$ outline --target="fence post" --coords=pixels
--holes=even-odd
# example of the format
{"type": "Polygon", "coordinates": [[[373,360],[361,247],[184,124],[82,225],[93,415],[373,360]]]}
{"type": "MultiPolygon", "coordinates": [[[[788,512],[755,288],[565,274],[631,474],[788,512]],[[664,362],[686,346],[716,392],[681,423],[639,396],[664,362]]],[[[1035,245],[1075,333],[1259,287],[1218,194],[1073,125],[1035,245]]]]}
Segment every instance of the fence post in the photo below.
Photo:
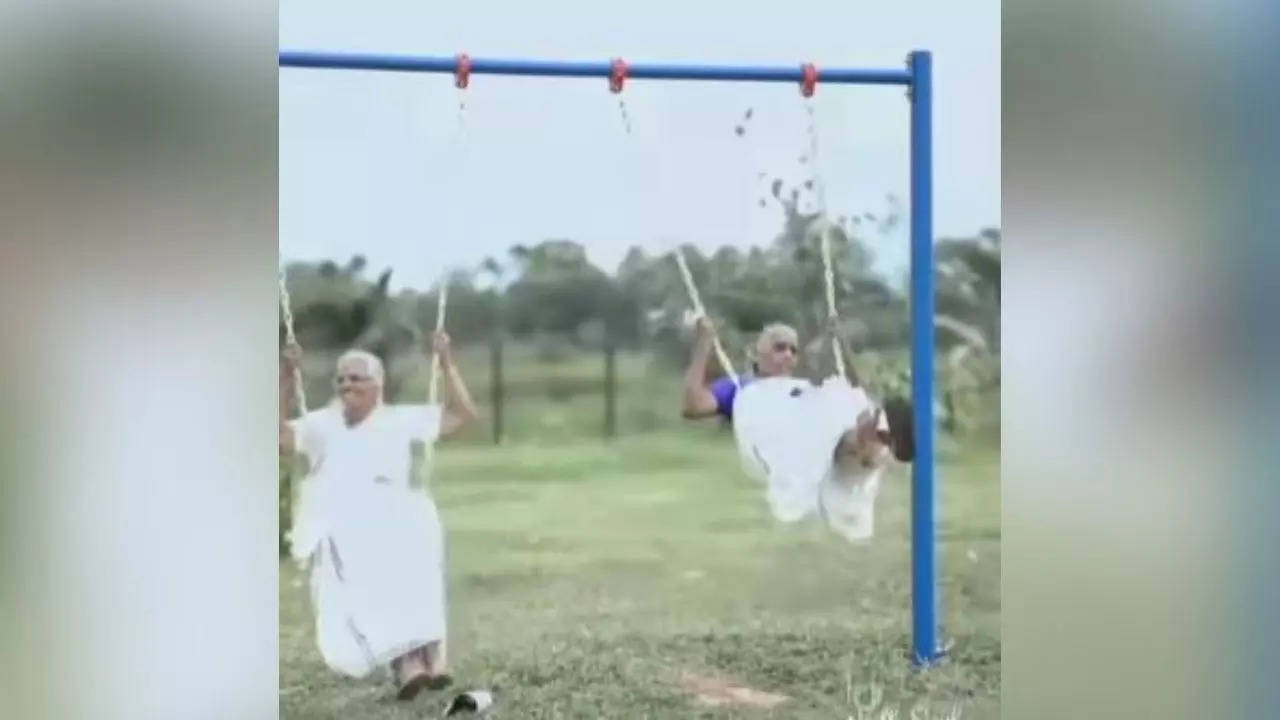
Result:
{"type": "Polygon", "coordinates": [[[606,342],[604,348],[605,371],[604,378],[604,434],[606,439],[613,439],[616,435],[616,423],[617,409],[616,347],[611,337],[606,342]]]}
{"type": "Polygon", "coordinates": [[[495,332],[491,339],[490,352],[491,380],[491,400],[493,419],[492,431],[494,444],[497,445],[501,443],[503,431],[503,399],[504,394],[503,381],[503,345],[500,333],[495,332]]]}

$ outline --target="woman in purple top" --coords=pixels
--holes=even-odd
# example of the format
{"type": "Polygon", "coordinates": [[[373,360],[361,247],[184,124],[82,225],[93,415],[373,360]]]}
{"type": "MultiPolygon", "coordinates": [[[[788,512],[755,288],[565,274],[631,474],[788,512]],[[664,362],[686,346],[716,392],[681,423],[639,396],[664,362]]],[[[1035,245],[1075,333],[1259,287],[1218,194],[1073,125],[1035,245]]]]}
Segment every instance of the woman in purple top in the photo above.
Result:
{"type": "MultiPolygon", "coordinates": [[[[899,399],[886,403],[884,408],[860,418],[858,425],[842,437],[835,451],[837,461],[858,459],[862,464],[869,464],[887,445],[899,461],[910,462],[914,455],[914,439],[911,430],[912,415],[909,403],[899,399]],[[889,431],[879,430],[881,412],[885,414],[889,431]]],[[[714,327],[706,316],[698,318],[696,340],[691,360],[685,375],[682,414],[686,419],[698,419],[721,416],[732,422],[734,399],[738,388],[731,377],[723,376],[708,384],[707,379],[713,351],[714,327]]],[[[799,345],[797,332],[787,324],[775,323],[765,327],[757,337],[753,376],[740,376],[739,381],[745,385],[755,377],[793,376],[799,361],[799,345]]],[[[850,383],[857,388],[859,383],[851,363],[845,362],[850,370],[850,383]]],[[[847,359],[848,351],[840,346],[833,331],[832,340],[847,359]]]]}

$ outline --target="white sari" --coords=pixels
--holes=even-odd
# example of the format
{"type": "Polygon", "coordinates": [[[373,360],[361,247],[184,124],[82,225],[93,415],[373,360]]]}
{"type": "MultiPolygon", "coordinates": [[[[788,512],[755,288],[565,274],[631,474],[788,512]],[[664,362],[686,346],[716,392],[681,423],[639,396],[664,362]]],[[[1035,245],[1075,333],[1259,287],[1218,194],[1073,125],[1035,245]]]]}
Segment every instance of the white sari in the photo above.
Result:
{"type": "MultiPolygon", "coordinates": [[[[764,484],[771,513],[782,522],[794,522],[813,514],[822,516],[832,530],[851,541],[868,539],[873,534],[873,510],[885,464],[844,472],[834,462],[834,453],[841,436],[856,426],[859,414],[873,407],[864,389],[852,386],[845,378],[832,376],[817,386],[804,379],[787,377],[762,378],[742,388],[735,396],[733,411],[735,438],[745,470],[764,484]]],[[[882,413],[879,430],[889,429],[882,413]]]]}
{"type": "Polygon", "coordinates": [[[328,667],[349,676],[362,677],[406,652],[446,636],[442,529],[435,505],[428,492],[411,487],[411,444],[418,440],[430,447],[440,435],[441,407],[379,404],[360,424],[348,427],[337,404],[312,412],[293,422],[296,450],[308,456],[312,468],[297,497],[290,540],[295,561],[311,564],[311,584],[318,647],[328,667]]]}

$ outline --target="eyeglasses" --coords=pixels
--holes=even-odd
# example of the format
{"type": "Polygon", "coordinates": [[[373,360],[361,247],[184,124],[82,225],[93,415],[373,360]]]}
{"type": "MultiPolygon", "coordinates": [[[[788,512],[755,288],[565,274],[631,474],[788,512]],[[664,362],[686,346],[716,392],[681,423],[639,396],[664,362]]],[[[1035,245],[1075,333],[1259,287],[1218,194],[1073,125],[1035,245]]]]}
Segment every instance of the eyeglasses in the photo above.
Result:
{"type": "Polygon", "coordinates": [[[773,343],[773,352],[782,352],[788,350],[794,355],[799,355],[799,349],[797,345],[781,341],[773,343]]]}
{"type": "Polygon", "coordinates": [[[371,379],[369,376],[353,374],[339,374],[334,377],[335,384],[342,384],[345,382],[353,384],[371,379]]]}

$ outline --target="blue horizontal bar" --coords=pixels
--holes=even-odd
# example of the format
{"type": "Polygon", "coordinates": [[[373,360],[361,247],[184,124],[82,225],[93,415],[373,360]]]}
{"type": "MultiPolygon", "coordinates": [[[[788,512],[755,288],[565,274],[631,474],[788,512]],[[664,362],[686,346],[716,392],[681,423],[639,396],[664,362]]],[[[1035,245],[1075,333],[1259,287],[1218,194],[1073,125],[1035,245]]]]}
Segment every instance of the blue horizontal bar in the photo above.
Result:
{"type": "MultiPolygon", "coordinates": [[[[280,67],[451,73],[457,69],[457,58],[453,56],[418,56],[282,50],[279,57],[280,67]]],[[[690,64],[628,63],[627,77],[638,79],[801,82],[803,78],[802,65],[786,66],[749,66],[690,64]]],[[[609,77],[612,72],[612,61],[581,62],[484,58],[471,58],[471,74],[487,74],[562,77],[609,77]]],[[[909,85],[912,78],[908,69],[864,69],[823,67],[818,66],[819,83],[909,85]]]]}

